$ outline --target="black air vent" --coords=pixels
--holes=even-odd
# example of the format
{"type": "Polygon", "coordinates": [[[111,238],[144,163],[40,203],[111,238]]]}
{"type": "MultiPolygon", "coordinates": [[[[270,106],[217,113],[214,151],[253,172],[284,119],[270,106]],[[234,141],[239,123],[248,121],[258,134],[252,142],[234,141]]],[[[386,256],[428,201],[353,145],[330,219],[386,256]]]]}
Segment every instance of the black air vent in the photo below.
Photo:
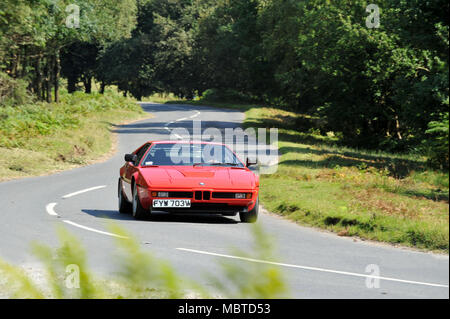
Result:
{"type": "Polygon", "coordinates": [[[235,197],[235,193],[233,192],[213,192],[212,195],[213,198],[226,199],[236,198],[235,197]]]}
{"type": "Polygon", "coordinates": [[[193,197],[193,193],[191,192],[179,192],[173,191],[175,192],[169,192],[169,197],[172,198],[191,198],[193,197]]]}

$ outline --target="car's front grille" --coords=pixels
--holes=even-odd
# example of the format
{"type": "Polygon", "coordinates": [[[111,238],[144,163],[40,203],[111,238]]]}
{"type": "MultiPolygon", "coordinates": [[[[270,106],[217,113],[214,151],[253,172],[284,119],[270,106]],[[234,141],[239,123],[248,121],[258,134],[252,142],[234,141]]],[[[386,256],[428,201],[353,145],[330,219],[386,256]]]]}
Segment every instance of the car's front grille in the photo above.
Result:
{"type": "Polygon", "coordinates": [[[171,191],[173,192],[169,192],[169,197],[172,198],[192,198],[193,196],[193,192],[189,192],[175,191],[171,191]]]}
{"type": "Polygon", "coordinates": [[[210,200],[211,198],[216,199],[234,199],[235,197],[235,193],[233,192],[221,192],[199,191],[191,192],[187,191],[173,191],[169,192],[169,198],[195,198],[195,200],[210,200]]]}

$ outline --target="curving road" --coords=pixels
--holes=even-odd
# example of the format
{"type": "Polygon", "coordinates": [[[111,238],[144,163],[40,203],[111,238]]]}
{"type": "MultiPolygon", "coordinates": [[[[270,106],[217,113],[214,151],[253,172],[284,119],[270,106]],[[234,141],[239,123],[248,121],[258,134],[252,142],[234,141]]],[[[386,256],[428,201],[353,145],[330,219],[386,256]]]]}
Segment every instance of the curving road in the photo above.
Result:
{"type": "MultiPolygon", "coordinates": [[[[176,216],[161,214],[153,221],[134,221],[131,216],[121,215],[117,212],[117,187],[118,169],[123,163],[123,154],[133,150],[148,140],[169,139],[170,129],[177,127],[192,130],[192,120],[202,120],[202,128],[213,127],[221,129],[239,127],[244,117],[241,112],[214,108],[173,105],[148,104],[142,104],[145,110],[154,114],[155,118],[117,127],[119,142],[117,154],[108,161],[48,176],[24,179],[0,183],[1,222],[0,227],[0,258],[19,265],[36,263],[30,252],[30,244],[36,241],[56,246],[55,225],[62,224],[81,239],[87,248],[91,265],[97,272],[107,274],[113,271],[110,261],[114,250],[114,235],[108,232],[106,225],[110,218],[137,236],[142,245],[158,256],[171,262],[179,272],[188,277],[209,285],[206,274],[218,272],[220,261],[232,257],[231,246],[246,250],[251,244],[250,225],[238,223],[238,218],[211,216],[176,216]]],[[[278,263],[289,283],[293,297],[300,298],[449,298],[449,257],[357,241],[299,226],[275,216],[263,213],[259,220],[266,232],[272,236],[277,248],[278,263]],[[380,288],[368,288],[366,284],[367,276],[374,273],[365,272],[374,264],[379,267],[380,288]]],[[[244,266],[251,261],[237,260],[244,266]]]]}

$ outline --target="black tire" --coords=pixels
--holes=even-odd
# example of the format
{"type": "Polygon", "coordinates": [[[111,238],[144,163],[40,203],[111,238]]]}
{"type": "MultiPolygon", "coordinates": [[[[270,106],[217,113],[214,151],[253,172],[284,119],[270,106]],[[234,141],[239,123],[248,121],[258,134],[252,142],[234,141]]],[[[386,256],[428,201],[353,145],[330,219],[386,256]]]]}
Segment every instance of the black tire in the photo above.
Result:
{"type": "Polygon", "coordinates": [[[259,195],[256,201],[256,202],[256,203],[253,209],[247,212],[240,212],[239,214],[241,222],[246,223],[254,223],[257,221],[259,210],[259,195]]]}
{"type": "Polygon", "coordinates": [[[132,205],[132,214],[134,218],[138,220],[142,220],[148,218],[150,214],[150,212],[144,209],[141,204],[140,201],[137,191],[137,187],[135,183],[133,183],[133,189],[132,196],[133,194],[132,205]]]}
{"type": "Polygon", "coordinates": [[[119,213],[124,214],[130,214],[132,211],[132,204],[125,199],[122,189],[122,181],[119,177],[118,186],[118,199],[119,213]]]}

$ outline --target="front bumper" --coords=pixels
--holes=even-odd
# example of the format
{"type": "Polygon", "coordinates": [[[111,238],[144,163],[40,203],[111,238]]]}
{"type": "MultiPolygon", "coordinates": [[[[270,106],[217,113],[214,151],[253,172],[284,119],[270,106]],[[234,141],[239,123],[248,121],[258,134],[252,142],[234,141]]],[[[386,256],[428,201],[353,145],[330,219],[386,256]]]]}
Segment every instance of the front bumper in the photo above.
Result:
{"type": "Polygon", "coordinates": [[[253,209],[258,195],[258,189],[248,190],[250,189],[163,189],[165,188],[151,189],[138,186],[138,191],[141,204],[145,209],[153,209],[152,206],[153,199],[191,199],[191,208],[154,208],[154,210],[175,213],[196,213],[229,214],[240,212],[244,212],[253,209]],[[246,199],[224,198],[217,198],[217,196],[222,197],[224,193],[251,193],[251,198],[246,199]],[[152,192],[169,192],[171,196],[167,198],[154,197],[150,196],[152,192]],[[175,196],[178,194],[183,196],[175,196]]]}

